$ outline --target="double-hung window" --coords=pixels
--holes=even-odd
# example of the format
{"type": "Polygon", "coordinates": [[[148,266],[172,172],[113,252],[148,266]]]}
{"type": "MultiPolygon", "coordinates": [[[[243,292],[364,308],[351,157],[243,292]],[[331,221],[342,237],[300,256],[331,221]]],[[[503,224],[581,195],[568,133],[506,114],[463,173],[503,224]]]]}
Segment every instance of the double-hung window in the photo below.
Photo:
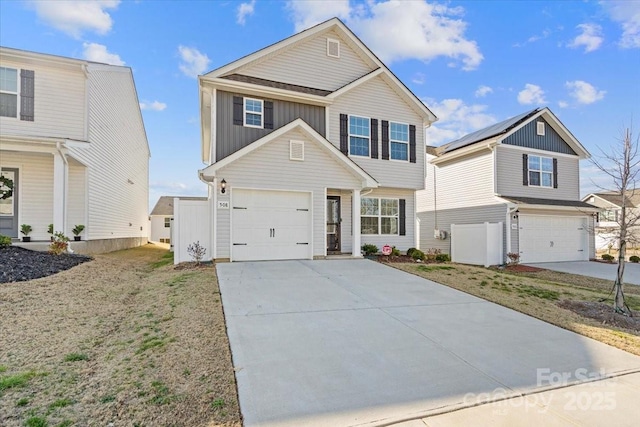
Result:
{"type": "Polygon", "coordinates": [[[349,116],[349,155],[364,156],[368,157],[370,153],[369,151],[370,143],[370,119],[356,116],[349,116]]]}
{"type": "Polygon", "coordinates": [[[553,187],[553,158],[529,155],[528,158],[528,182],[530,186],[553,187]]]}
{"type": "Polygon", "coordinates": [[[406,161],[408,160],[409,146],[409,126],[406,124],[391,122],[389,124],[390,156],[391,160],[401,160],[406,161]]]}
{"type": "Polygon", "coordinates": [[[12,68],[0,67],[0,116],[18,118],[18,70],[12,68]]]}
{"type": "Polygon", "coordinates": [[[164,220],[164,227],[166,228],[170,228],[171,226],[171,218],[169,217],[165,217],[164,220]]]}
{"type": "Polygon", "coordinates": [[[361,234],[366,235],[398,235],[399,207],[399,199],[372,198],[361,198],[361,234]]]}
{"type": "Polygon", "coordinates": [[[244,126],[251,127],[263,128],[263,100],[248,98],[244,98],[244,126]]]}

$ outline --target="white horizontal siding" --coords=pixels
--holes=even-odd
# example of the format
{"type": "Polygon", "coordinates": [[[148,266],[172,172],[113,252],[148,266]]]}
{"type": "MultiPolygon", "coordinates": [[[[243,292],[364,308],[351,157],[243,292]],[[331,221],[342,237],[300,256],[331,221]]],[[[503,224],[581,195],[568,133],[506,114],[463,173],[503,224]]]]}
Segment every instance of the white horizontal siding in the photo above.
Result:
{"type": "MultiPolygon", "coordinates": [[[[0,58],[3,67],[33,70],[35,74],[34,81],[34,121],[23,121],[19,119],[19,107],[18,111],[18,118],[0,117],[0,128],[3,135],[22,135],[65,138],[81,140],[85,138],[85,76],[79,65],[77,71],[65,70],[39,65],[10,61],[0,58]]],[[[18,80],[20,79],[18,70],[18,80]]]]}
{"type": "Polygon", "coordinates": [[[542,155],[548,157],[556,158],[558,167],[558,188],[548,188],[523,185],[523,154],[536,155],[541,155],[540,152],[532,152],[500,144],[497,148],[497,159],[498,193],[504,196],[513,196],[565,200],[580,200],[579,158],[573,157],[561,156],[551,152],[542,155]]]}
{"type": "Polygon", "coordinates": [[[355,53],[335,31],[319,34],[310,40],[306,40],[279,54],[264,58],[258,63],[252,63],[236,71],[236,73],[281,82],[325,90],[335,90],[351,82],[375,69],[355,53]],[[327,57],[327,38],[340,40],[340,58],[327,57]]]}
{"type": "Polygon", "coordinates": [[[339,148],[340,144],[340,114],[347,114],[379,119],[378,129],[379,159],[374,159],[358,156],[349,157],[376,179],[383,187],[422,189],[424,185],[424,139],[423,118],[412,108],[386,83],[382,77],[378,76],[347,92],[338,98],[330,108],[329,125],[329,140],[339,148]],[[416,164],[405,161],[381,160],[382,151],[381,120],[385,120],[416,125],[416,164]]]}
{"type": "MultiPolygon", "coordinates": [[[[361,184],[346,168],[313,142],[309,141],[302,133],[293,130],[225,167],[218,172],[218,177],[227,181],[227,193],[218,195],[218,201],[230,201],[234,188],[284,190],[312,192],[313,226],[313,256],[324,256],[326,248],[325,226],[326,222],[326,188],[360,188],[361,184]],[[304,161],[293,161],[289,159],[289,143],[290,139],[305,141],[304,154],[304,161]]],[[[230,258],[230,242],[229,233],[230,209],[217,209],[217,229],[215,235],[217,242],[217,258],[230,258]]]]}
{"type": "Polygon", "coordinates": [[[150,241],[159,242],[161,238],[166,239],[171,237],[171,227],[165,227],[165,218],[171,218],[168,216],[152,215],[150,223],[150,241]]]}
{"type": "MultiPolygon", "coordinates": [[[[86,206],[87,202],[86,195],[86,185],[87,181],[86,168],[83,166],[69,162],[68,180],[67,215],[67,228],[64,233],[68,236],[73,235],[72,230],[76,225],[86,225],[86,206]]],[[[86,235],[83,231],[81,235],[85,241],[86,235]]]]}

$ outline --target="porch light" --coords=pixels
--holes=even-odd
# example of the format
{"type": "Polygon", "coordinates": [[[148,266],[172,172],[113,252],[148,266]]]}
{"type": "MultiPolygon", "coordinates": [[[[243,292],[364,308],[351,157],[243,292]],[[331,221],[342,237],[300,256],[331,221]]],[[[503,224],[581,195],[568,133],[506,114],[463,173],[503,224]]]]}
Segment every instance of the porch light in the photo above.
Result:
{"type": "Polygon", "coordinates": [[[226,180],[224,179],[222,179],[221,184],[221,193],[224,194],[225,194],[226,190],[226,180]]]}

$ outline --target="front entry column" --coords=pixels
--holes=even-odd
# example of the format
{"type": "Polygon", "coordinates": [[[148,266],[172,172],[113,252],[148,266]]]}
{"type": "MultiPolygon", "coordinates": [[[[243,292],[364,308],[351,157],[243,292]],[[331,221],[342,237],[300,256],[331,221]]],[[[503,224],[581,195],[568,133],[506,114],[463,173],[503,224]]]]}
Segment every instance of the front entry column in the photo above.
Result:
{"type": "Polygon", "coordinates": [[[53,181],[53,226],[54,232],[66,232],[65,216],[66,196],[65,186],[66,176],[66,164],[60,153],[55,153],[54,156],[53,181]]]}
{"type": "Polygon", "coordinates": [[[361,222],[360,211],[361,197],[360,190],[352,190],[352,229],[353,227],[352,244],[353,248],[352,251],[352,256],[355,258],[362,258],[361,247],[361,222]]]}

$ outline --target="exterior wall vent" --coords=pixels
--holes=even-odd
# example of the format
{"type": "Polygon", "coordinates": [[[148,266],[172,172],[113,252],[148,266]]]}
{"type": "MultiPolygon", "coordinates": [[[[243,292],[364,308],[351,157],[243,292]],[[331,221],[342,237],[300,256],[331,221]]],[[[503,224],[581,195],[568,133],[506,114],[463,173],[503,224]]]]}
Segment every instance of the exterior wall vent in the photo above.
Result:
{"type": "Polygon", "coordinates": [[[537,127],[537,135],[540,136],[544,136],[545,134],[545,123],[540,121],[536,123],[537,127]]]}
{"type": "Polygon", "coordinates": [[[304,159],[304,143],[303,141],[299,141],[291,140],[290,143],[290,160],[301,161],[305,160],[304,159]]]}
{"type": "Polygon", "coordinates": [[[335,58],[340,58],[340,41],[335,39],[327,38],[327,56],[335,58]]]}

